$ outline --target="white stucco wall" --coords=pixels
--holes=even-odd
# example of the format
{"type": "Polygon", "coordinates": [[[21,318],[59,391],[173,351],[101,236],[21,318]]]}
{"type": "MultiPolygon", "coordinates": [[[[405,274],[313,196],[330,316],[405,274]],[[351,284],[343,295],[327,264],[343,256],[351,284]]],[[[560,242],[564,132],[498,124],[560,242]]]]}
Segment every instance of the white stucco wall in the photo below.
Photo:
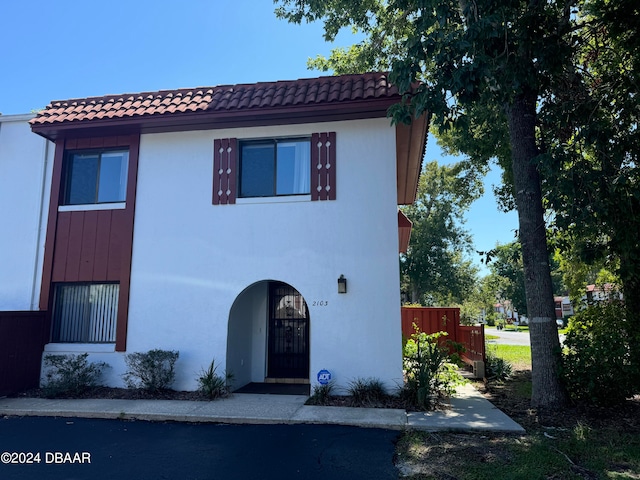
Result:
{"type": "Polygon", "coordinates": [[[1,115],[0,121],[0,311],[38,310],[42,265],[50,189],[50,179],[54,149],[51,143],[31,132],[28,121],[33,115],[1,115]]]}
{"type": "MultiPolygon", "coordinates": [[[[243,327],[253,345],[250,358],[239,358],[234,345],[242,345],[244,340],[234,335],[230,339],[229,361],[243,366],[235,371],[236,386],[249,381],[264,381],[266,366],[266,304],[258,301],[266,292],[265,279],[286,282],[298,290],[308,302],[310,317],[310,378],[313,385],[318,370],[329,369],[339,387],[357,378],[377,377],[391,387],[401,383],[401,343],[395,149],[395,131],[385,119],[284,126],[141,135],[133,250],[127,346],[128,353],[157,348],[180,350],[175,389],[196,389],[196,375],[215,358],[219,374],[226,370],[228,321],[233,304],[241,293],[248,303],[235,305],[243,327]],[[329,131],[337,131],[337,201],[258,201],[248,204],[212,206],[213,144],[214,138],[260,138],[307,135],[329,131]],[[348,294],[337,294],[337,279],[342,273],[348,279],[348,294]]],[[[122,354],[98,352],[90,357],[112,363],[106,379],[111,385],[121,385],[122,354]]]]}

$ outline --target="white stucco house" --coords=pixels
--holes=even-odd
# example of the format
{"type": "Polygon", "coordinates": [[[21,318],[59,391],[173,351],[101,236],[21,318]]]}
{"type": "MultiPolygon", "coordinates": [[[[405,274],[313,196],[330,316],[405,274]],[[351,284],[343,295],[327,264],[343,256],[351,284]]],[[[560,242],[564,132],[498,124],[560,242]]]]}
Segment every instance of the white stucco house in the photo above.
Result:
{"type": "Polygon", "coordinates": [[[174,389],[197,389],[196,375],[214,359],[220,368],[234,373],[234,389],[252,382],[316,384],[318,371],[327,369],[339,387],[357,378],[378,377],[390,387],[402,382],[401,337],[398,252],[407,246],[410,223],[398,212],[398,205],[413,203],[429,124],[425,114],[409,125],[392,125],[385,112],[401,98],[384,73],[164,91],[55,101],[35,116],[0,116],[0,222],[14,234],[0,238],[0,310],[46,310],[52,333],[43,353],[90,353],[90,360],[107,361],[106,382],[112,386],[123,386],[124,354],[159,348],[180,351],[174,389]]]}

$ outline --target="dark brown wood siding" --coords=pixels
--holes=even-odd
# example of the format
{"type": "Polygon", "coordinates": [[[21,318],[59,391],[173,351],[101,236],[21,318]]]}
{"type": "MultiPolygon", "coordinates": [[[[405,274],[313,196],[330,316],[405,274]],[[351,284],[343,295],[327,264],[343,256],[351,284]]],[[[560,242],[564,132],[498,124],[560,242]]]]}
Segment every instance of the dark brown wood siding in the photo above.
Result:
{"type": "Polygon", "coordinates": [[[57,282],[92,282],[115,281],[120,282],[120,295],[118,307],[118,320],[116,336],[116,351],[125,351],[128,313],[130,276],[139,147],[139,134],[130,136],[100,137],[61,140],[57,141],[53,170],[51,194],[40,303],[40,310],[50,310],[52,300],[52,285],[57,282]],[[65,151],[108,147],[125,147],[129,149],[129,161],[126,200],[124,209],[91,210],[79,211],[59,211],[63,177],[62,171],[65,151]]]}
{"type": "Polygon", "coordinates": [[[123,239],[120,232],[128,232],[126,214],[125,210],[114,210],[86,211],[58,212],[58,222],[59,228],[56,230],[54,268],[51,282],[65,282],[118,281],[121,277],[123,239]]]}
{"type": "Polygon", "coordinates": [[[38,386],[40,377],[41,361],[43,349],[49,338],[49,324],[46,317],[46,312],[0,312],[0,396],[12,394],[38,386]]]}

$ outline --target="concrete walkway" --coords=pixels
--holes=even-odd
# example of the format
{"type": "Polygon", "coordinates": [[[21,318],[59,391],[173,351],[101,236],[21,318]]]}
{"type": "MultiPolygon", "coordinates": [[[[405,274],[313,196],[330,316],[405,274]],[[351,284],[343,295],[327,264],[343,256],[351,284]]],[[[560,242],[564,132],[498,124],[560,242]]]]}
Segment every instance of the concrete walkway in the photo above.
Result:
{"type": "Polygon", "coordinates": [[[443,411],[407,413],[403,410],[367,408],[304,406],[307,396],[233,394],[228,398],[212,401],[87,399],[88,400],[25,398],[0,398],[0,416],[42,416],[122,419],[136,419],[154,421],[200,422],[242,424],[333,424],[394,429],[411,428],[432,431],[454,430],[459,431],[491,431],[525,433],[524,429],[488,401],[471,385],[464,385],[458,389],[457,397],[451,399],[451,408],[443,411]]]}

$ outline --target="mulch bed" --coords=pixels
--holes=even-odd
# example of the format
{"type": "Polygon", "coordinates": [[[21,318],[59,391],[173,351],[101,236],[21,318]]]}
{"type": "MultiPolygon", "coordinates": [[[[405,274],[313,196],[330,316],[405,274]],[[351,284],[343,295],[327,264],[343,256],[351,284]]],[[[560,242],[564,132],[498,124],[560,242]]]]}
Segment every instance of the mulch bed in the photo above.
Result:
{"type": "MultiPolygon", "coordinates": [[[[200,392],[196,391],[189,391],[161,390],[152,392],[142,389],[114,388],[105,387],[93,387],[79,394],[71,395],[59,395],[54,398],[73,399],[126,399],[137,400],[141,399],[162,400],[185,400],[205,401],[210,400],[200,392]]],[[[17,397],[46,398],[45,392],[41,389],[32,389],[13,396],[17,397]]]]}
{"type": "Polygon", "coordinates": [[[624,404],[610,407],[576,406],[570,406],[564,409],[538,410],[531,408],[530,397],[524,393],[531,381],[531,370],[515,371],[513,378],[504,383],[492,382],[476,382],[475,386],[483,395],[497,407],[528,430],[546,427],[557,427],[572,428],[579,422],[595,428],[607,427],[629,432],[640,432],[640,395],[628,400],[624,404]]]}

